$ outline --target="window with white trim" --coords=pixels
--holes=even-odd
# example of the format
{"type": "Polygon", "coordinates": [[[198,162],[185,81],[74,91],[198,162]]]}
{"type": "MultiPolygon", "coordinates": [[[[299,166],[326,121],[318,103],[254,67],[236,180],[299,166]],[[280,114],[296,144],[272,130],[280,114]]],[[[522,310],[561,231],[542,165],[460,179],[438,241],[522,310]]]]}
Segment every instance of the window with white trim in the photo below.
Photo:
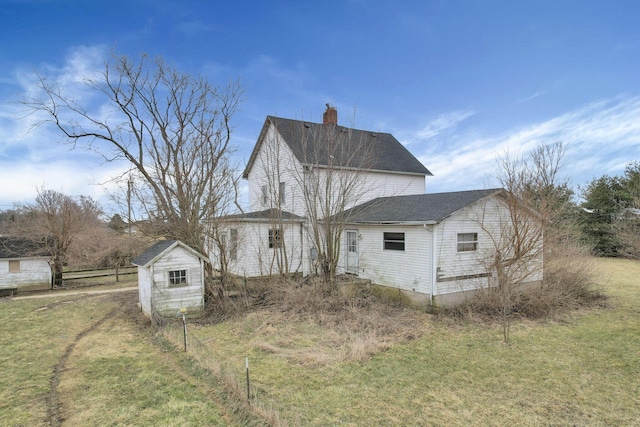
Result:
{"type": "Polygon", "coordinates": [[[263,185],[261,188],[261,193],[262,203],[264,207],[268,206],[268,189],[267,185],[263,185]]]}
{"type": "Polygon", "coordinates": [[[230,229],[230,259],[234,261],[237,260],[238,244],[238,229],[232,228],[234,229],[230,229]]]}
{"type": "Polygon", "coordinates": [[[169,285],[170,287],[179,286],[187,286],[187,270],[172,270],[168,272],[169,285]]]}
{"type": "Polygon", "coordinates": [[[478,233],[457,233],[457,252],[463,252],[476,251],[478,246],[478,233]]]}
{"type": "Polygon", "coordinates": [[[280,229],[269,229],[268,239],[269,247],[270,248],[278,248],[282,247],[282,230],[280,229]]]}
{"type": "Polygon", "coordinates": [[[383,232],[383,242],[384,246],[383,246],[385,250],[390,250],[405,251],[405,232],[383,232]]]}

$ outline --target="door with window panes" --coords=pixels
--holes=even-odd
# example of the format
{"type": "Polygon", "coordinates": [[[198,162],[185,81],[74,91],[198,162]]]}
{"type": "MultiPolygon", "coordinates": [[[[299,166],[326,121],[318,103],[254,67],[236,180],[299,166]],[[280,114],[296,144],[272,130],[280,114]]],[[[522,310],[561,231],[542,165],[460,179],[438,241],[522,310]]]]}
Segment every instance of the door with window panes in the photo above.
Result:
{"type": "Polygon", "coordinates": [[[358,256],[358,230],[346,230],[346,272],[353,274],[358,274],[358,265],[359,261],[358,256]]]}

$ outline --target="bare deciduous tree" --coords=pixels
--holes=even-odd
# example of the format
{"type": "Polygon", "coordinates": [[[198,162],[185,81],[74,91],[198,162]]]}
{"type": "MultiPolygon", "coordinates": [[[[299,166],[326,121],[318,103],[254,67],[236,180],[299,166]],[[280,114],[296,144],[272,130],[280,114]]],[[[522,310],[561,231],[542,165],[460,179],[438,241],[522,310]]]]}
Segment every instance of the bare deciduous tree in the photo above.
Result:
{"type": "Polygon", "coordinates": [[[102,211],[98,204],[89,197],[81,196],[76,199],[53,190],[48,190],[40,188],[34,203],[18,206],[18,214],[9,230],[14,235],[40,242],[47,247],[52,257],[55,285],[61,285],[63,267],[67,260],[68,251],[77,238],[91,229],[101,227],[100,215],[102,211]]]}
{"type": "Polygon", "coordinates": [[[43,77],[38,80],[42,96],[28,99],[24,103],[36,112],[45,113],[44,121],[53,123],[74,146],[83,141],[88,149],[101,153],[107,161],[126,160],[131,168],[121,178],[128,183],[129,173],[135,177],[135,184],[131,190],[141,208],[151,218],[157,219],[165,224],[164,231],[167,237],[179,239],[206,255],[207,251],[205,243],[207,228],[236,199],[236,175],[229,160],[233,149],[230,143],[232,130],[231,121],[240,100],[241,92],[238,83],[231,83],[225,87],[212,86],[204,77],[194,77],[180,72],[159,58],[151,60],[144,54],[136,63],[125,56],[114,56],[97,77],[87,76],[84,82],[91,93],[97,96],[104,104],[95,112],[76,101],[73,95],[65,92],[57,85],[43,77]]]}
{"type": "Polygon", "coordinates": [[[559,249],[554,243],[567,241],[566,237],[575,229],[569,223],[572,193],[566,182],[560,181],[559,172],[565,150],[560,142],[549,145],[540,145],[526,156],[515,158],[505,155],[499,159],[498,181],[505,190],[501,198],[506,205],[508,214],[506,218],[484,218],[479,222],[491,239],[492,246],[486,254],[488,269],[492,272],[493,290],[499,297],[499,316],[502,322],[505,342],[509,342],[511,316],[517,305],[520,294],[519,286],[528,281],[542,267],[545,256],[554,256],[559,249]]]}
{"type": "Polygon", "coordinates": [[[350,128],[338,126],[336,121],[304,129],[304,123],[298,131],[303,162],[302,169],[297,171],[294,175],[296,182],[302,190],[302,201],[307,219],[309,239],[317,252],[317,263],[322,276],[326,283],[334,284],[341,251],[341,240],[349,220],[345,212],[350,208],[367,199],[370,184],[367,180],[367,171],[372,169],[372,145],[363,139],[363,133],[350,128]]]}

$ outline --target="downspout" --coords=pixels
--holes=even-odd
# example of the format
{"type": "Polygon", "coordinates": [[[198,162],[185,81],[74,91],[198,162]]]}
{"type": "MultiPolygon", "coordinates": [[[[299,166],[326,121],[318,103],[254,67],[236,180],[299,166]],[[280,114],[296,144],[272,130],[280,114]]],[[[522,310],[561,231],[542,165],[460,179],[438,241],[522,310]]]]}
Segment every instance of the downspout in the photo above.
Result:
{"type": "Polygon", "coordinates": [[[305,275],[305,264],[306,266],[304,254],[304,249],[303,234],[304,236],[303,227],[304,226],[303,222],[300,222],[300,250],[301,254],[300,263],[302,271],[302,277],[306,276],[305,275]]]}
{"type": "Polygon", "coordinates": [[[430,306],[433,306],[433,297],[435,290],[435,284],[437,277],[436,267],[437,263],[436,252],[436,225],[432,223],[432,229],[429,231],[428,226],[425,222],[423,225],[424,230],[428,232],[431,236],[431,258],[430,262],[431,272],[431,289],[429,295],[429,302],[430,306]]]}
{"type": "Polygon", "coordinates": [[[154,322],[153,317],[155,304],[154,301],[154,289],[155,285],[154,274],[154,264],[151,264],[150,267],[149,271],[150,275],[149,286],[149,316],[151,317],[152,323],[154,322]]]}
{"type": "Polygon", "coordinates": [[[433,225],[432,234],[431,232],[432,242],[432,250],[431,269],[432,275],[431,284],[430,301],[430,305],[433,306],[433,300],[435,291],[436,293],[437,269],[437,229],[436,225],[433,225]]]}

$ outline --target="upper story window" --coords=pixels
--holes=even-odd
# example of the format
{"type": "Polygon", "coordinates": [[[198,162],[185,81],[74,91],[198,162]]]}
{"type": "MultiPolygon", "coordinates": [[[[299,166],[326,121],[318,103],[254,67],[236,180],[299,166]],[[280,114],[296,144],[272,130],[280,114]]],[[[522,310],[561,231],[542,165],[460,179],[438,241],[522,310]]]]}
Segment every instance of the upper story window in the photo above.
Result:
{"type": "Polygon", "coordinates": [[[268,189],[267,185],[263,185],[261,188],[261,193],[262,203],[264,207],[268,206],[268,189]]]}
{"type": "Polygon", "coordinates": [[[279,206],[280,206],[284,205],[285,201],[285,182],[280,182],[279,185],[279,200],[278,198],[279,206]]]}
{"type": "Polygon", "coordinates": [[[383,235],[384,250],[392,250],[405,251],[405,232],[384,232],[383,235]]]}
{"type": "Polygon", "coordinates": [[[478,244],[478,233],[457,233],[457,252],[461,252],[476,251],[478,244]]]}

